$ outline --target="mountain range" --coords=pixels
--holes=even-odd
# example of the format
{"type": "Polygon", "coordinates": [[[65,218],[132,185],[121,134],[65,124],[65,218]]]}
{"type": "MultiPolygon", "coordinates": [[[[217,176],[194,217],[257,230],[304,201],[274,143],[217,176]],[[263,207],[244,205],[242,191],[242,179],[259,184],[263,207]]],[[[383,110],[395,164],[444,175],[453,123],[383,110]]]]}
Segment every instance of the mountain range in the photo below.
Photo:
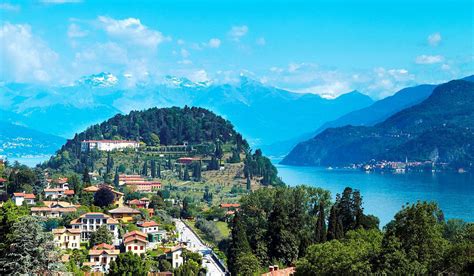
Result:
{"type": "MultiPolygon", "coordinates": [[[[103,121],[119,113],[126,114],[133,110],[142,110],[153,107],[196,106],[207,108],[233,122],[237,130],[244,135],[252,146],[267,144],[286,139],[302,134],[309,129],[316,129],[329,120],[333,120],[349,112],[369,106],[374,101],[369,97],[356,91],[345,94],[335,99],[326,99],[314,94],[295,93],[265,85],[249,78],[242,76],[238,82],[231,84],[213,84],[209,82],[193,82],[188,79],[170,76],[166,77],[162,82],[154,84],[142,83],[129,87],[125,85],[126,79],[115,76],[109,73],[100,73],[82,78],[71,85],[54,87],[29,84],[8,83],[0,84],[0,120],[60,137],[70,138],[90,125],[103,121]]],[[[0,132],[4,133],[9,131],[3,128],[0,132]]]]}
{"type": "Polygon", "coordinates": [[[384,160],[403,161],[407,159],[417,161],[430,160],[450,164],[455,167],[473,167],[474,157],[474,83],[469,81],[472,77],[462,80],[456,80],[437,86],[431,95],[420,103],[397,112],[383,121],[373,126],[346,126],[326,129],[311,139],[300,143],[283,159],[282,164],[293,165],[318,166],[343,166],[355,163],[361,163],[373,160],[384,160]]]}

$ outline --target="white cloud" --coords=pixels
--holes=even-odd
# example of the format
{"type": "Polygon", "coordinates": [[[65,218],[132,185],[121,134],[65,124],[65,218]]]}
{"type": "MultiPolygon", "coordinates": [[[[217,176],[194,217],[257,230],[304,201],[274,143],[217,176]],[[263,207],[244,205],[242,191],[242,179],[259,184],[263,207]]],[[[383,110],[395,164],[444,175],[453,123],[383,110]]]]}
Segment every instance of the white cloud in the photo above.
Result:
{"type": "Polygon", "coordinates": [[[88,35],[88,31],[86,30],[82,30],[80,26],[74,23],[73,23],[69,25],[67,34],[69,38],[77,38],[84,37],[88,35]]]}
{"type": "Polygon", "coordinates": [[[151,29],[146,26],[142,24],[140,20],[136,18],[129,18],[121,20],[117,20],[110,17],[104,16],[99,16],[98,19],[103,28],[110,37],[131,45],[142,46],[147,48],[154,49],[161,43],[167,40],[170,40],[170,38],[166,37],[160,32],[156,30],[151,29]]]}
{"type": "Polygon", "coordinates": [[[192,81],[195,82],[205,82],[210,81],[210,79],[207,73],[204,69],[199,69],[201,70],[192,71],[187,74],[187,78],[192,81]]]}
{"type": "Polygon", "coordinates": [[[428,43],[432,46],[436,46],[441,42],[442,38],[440,33],[439,32],[435,32],[437,33],[430,34],[427,39],[428,43]]]}
{"type": "Polygon", "coordinates": [[[81,3],[84,1],[80,0],[41,0],[38,2],[45,4],[60,4],[77,3],[81,3]]]}
{"type": "Polygon", "coordinates": [[[177,42],[178,45],[184,45],[185,43],[186,42],[182,39],[178,39],[177,42]]]}
{"type": "Polygon", "coordinates": [[[0,10],[2,10],[16,12],[20,10],[20,6],[19,5],[15,5],[8,3],[0,3],[0,10]]]}
{"type": "Polygon", "coordinates": [[[440,55],[421,55],[417,57],[416,56],[415,62],[418,64],[433,64],[442,62],[444,59],[444,57],[440,55]]]}
{"type": "Polygon", "coordinates": [[[192,63],[192,61],[188,59],[184,59],[180,61],[178,61],[178,64],[187,65],[193,64],[192,63]]]}
{"type": "Polygon", "coordinates": [[[442,70],[449,71],[451,68],[451,66],[447,64],[443,64],[441,67],[442,70]]]}
{"type": "Polygon", "coordinates": [[[248,27],[245,25],[241,25],[243,26],[233,26],[229,32],[229,37],[230,35],[231,39],[237,42],[248,33],[248,27]]]}
{"type": "Polygon", "coordinates": [[[47,82],[59,76],[58,59],[58,54],[47,46],[48,45],[32,33],[30,25],[24,24],[14,24],[6,23],[0,27],[0,60],[2,60],[2,64],[0,67],[0,76],[8,81],[23,82],[47,82]]]}
{"type": "Polygon", "coordinates": [[[211,38],[208,43],[208,46],[211,48],[219,48],[221,44],[221,40],[217,38],[211,38]]]}
{"type": "Polygon", "coordinates": [[[256,40],[256,44],[262,46],[266,45],[266,41],[264,37],[261,37],[256,40]]]}

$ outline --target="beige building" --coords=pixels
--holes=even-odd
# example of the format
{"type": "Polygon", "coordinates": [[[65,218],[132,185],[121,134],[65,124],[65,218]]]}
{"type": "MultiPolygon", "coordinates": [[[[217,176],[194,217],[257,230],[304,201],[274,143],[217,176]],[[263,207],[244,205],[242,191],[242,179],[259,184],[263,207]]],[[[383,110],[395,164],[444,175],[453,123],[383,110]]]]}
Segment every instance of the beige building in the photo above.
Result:
{"type": "Polygon", "coordinates": [[[147,234],[143,233],[139,231],[132,231],[128,233],[126,233],[123,237],[123,241],[126,252],[131,252],[137,254],[144,254],[146,251],[148,244],[147,238],[147,234]]]}
{"type": "Polygon", "coordinates": [[[61,229],[53,229],[52,232],[54,236],[54,241],[57,247],[58,247],[64,250],[69,249],[79,249],[81,240],[80,238],[81,232],[79,229],[69,229],[63,228],[61,229]]]}
{"type": "Polygon", "coordinates": [[[82,264],[90,267],[92,272],[101,272],[106,273],[110,267],[110,263],[115,260],[120,253],[120,250],[116,249],[113,245],[103,244],[105,243],[94,246],[89,252],[89,261],[82,264]]]}

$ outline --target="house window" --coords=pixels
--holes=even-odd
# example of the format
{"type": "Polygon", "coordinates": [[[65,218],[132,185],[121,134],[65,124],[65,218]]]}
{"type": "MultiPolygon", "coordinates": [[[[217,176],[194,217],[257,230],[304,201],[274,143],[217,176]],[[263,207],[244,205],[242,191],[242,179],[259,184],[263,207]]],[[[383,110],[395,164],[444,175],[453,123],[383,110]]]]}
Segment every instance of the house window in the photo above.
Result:
{"type": "Polygon", "coordinates": [[[94,220],[93,219],[89,219],[89,224],[93,224],[94,222],[94,220]]]}
{"type": "Polygon", "coordinates": [[[115,225],[110,225],[110,230],[114,231],[115,229],[115,225]]]}
{"type": "Polygon", "coordinates": [[[132,249],[132,247],[130,246],[128,246],[128,250],[131,251],[132,249]]]}
{"type": "Polygon", "coordinates": [[[95,262],[99,262],[99,257],[95,257],[95,262]]]}
{"type": "Polygon", "coordinates": [[[137,250],[139,248],[136,246],[134,246],[134,250],[137,250]]]}
{"type": "Polygon", "coordinates": [[[100,224],[101,219],[100,221],[100,219],[96,219],[96,224],[100,224]]]}
{"type": "Polygon", "coordinates": [[[140,250],[143,250],[143,246],[140,246],[140,250]]]}
{"type": "Polygon", "coordinates": [[[106,224],[107,220],[106,219],[102,219],[102,223],[105,224],[106,224]]]}

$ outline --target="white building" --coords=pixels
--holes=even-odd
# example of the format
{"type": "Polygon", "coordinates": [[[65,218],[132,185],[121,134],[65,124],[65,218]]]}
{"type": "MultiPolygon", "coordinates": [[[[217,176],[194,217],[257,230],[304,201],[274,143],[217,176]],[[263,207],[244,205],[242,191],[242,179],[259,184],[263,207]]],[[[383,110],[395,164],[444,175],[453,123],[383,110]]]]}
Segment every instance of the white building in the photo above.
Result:
{"type": "Polygon", "coordinates": [[[173,269],[175,269],[182,265],[184,262],[184,260],[182,256],[183,248],[183,247],[179,245],[177,246],[172,248],[167,252],[166,253],[166,259],[171,262],[173,269]]]}
{"type": "Polygon", "coordinates": [[[48,199],[55,200],[67,197],[69,196],[70,197],[74,196],[74,190],[65,189],[61,188],[48,188],[44,189],[45,198],[48,199]]]}
{"type": "Polygon", "coordinates": [[[15,203],[15,205],[20,206],[25,202],[30,205],[36,204],[35,203],[35,196],[34,194],[20,193],[14,193],[12,199],[15,203]]]}
{"type": "Polygon", "coordinates": [[[89,262],[84,262],[83,265],[91,267],[91,272],[104,272],[102,273],[108,272],[109,267],[111,262],[115,260],[120,253],[120,250],[116,249],[113,245],[103,244],[105,243],[94,246],[89,252],[89,262]]]}
{"type": "Polygon", "coordinates": [[[80,216],[78,219],[74,219],[70,223],[73,229],[81,229],[81,241],[88,241],[92,232],[95,232],[101,225],[106,225],[108,229],[114,237],[114,244],[118,246],[118,228],[119,222],[108,215],[102,213],[94,212],[90,212],[80,216]]]}
{"type": "Polygon", "coordinates": [[[96,149],[100,151],[106,151],[119,150],[127,148],[132,148],[134,149],[139,147],[139,142],[127,140],[85,140],[81,142],[81,151],[87,151],[89,150],[96,149]]]}

